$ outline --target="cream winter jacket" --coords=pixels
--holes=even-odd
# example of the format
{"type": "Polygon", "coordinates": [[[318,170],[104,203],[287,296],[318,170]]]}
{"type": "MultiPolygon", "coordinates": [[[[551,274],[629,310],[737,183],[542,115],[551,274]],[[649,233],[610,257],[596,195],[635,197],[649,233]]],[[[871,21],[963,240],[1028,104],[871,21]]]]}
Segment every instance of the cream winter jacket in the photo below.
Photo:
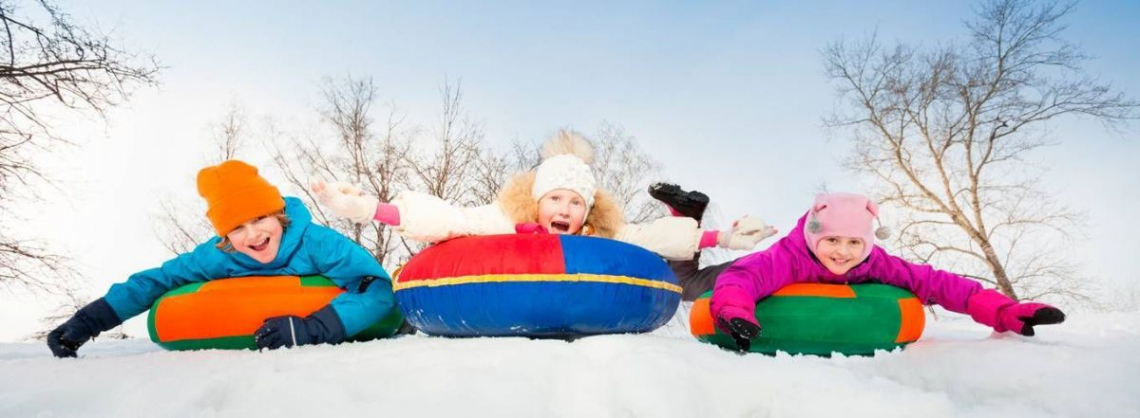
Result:
{"type": "MultiPolygon", "coordinates": [[[[494,203],[480,207],[458,208],[434,196],[410,191],[403,192],[390,202],[398,207],[401,225],[394,227],[401,236],[423,242],[432,243],[462,236],[514,233],[516,224],[538,222],[538,204],[530,194],[534,180],[534,171],[513,177],[494,203]]],[[[641,246],[669,260],[690,260],[697,251],[702,232],[693,218],[665,217],[646,224],[637,225],[624,223],[622,211],[605,191],[599,189],[595,194],[595,201],[579,234],[609,238],[641,246]]]]}

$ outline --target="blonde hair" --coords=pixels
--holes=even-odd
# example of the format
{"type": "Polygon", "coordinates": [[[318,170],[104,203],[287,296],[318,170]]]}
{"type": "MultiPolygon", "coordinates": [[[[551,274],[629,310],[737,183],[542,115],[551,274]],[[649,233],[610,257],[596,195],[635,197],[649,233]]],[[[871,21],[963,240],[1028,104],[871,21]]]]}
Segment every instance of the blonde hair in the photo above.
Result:
{"type": "MultiPolygon", "coordinates": [[[[231,253],[236,251],[233,247],[231,242],[227,236],[221,236],[221,240],[214,246],[224,252],[231,253]]],[[[279,211],[266,216],[272,216],[278,219],[282,226],[283,231],[290,225],[290,221],[284,211],[279,211]]]]}

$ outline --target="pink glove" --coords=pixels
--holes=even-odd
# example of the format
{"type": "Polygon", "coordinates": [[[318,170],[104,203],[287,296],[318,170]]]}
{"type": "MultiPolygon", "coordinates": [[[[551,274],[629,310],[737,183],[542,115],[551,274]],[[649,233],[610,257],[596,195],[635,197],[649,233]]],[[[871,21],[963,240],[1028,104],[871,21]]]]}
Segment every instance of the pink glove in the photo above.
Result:
{"type": "Polygon", "coordinates": [[[1060,323],[1064,321],[1064,315],[1062,311],[1049,305],[1040,303],[1019,303],[993,289],[988,289],[979,292],[970,297],[967,303],[967,311],[976,322],[992,327],[997,332],[1011,331],[1026,336],[1035,336],[1034,326],[1060,323]]]}
{"type": "Polygon", "coordinates": [[[537,223],[522,223],[520,224],[516,224],[515,229],[517,234],[547,234],[549,233],[546,228],[541,225],[537,223]]]}
{"type": "Polygon", "coordinates": [[[714,291],[710,303],[710,309],[716,327],[733,338],[740,350],[746,352],[750,350],[750,340],[759,335],[761,328],[755,317],[755,308],[756,302],[738,287],[728,286],[714,291]]]}

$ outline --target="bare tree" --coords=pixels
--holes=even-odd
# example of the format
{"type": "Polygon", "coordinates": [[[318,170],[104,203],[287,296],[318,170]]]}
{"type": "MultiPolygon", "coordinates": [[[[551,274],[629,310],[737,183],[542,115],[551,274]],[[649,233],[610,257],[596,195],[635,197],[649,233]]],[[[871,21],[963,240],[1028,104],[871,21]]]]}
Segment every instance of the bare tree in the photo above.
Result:
{"type": "Polygon", "coordinates": [[[442,99],[442,107],[439,119],[431,131],[433,137],[426,141],[416,141],[422,144],[433,143],[437,145],[430,156],[411,155],[408,161],[411,171],[427,193],[456,204],[467,205],[477,204],[486,200],[486,194],[479,196],[472,193],[472,181],[479,181],[476,177],[480,170],[496,170],[494,158],[486,162],[490,165],[480,166],[480,154],[487,154],[483,149],[484,132],[481,124],[471,121],[462,106],[463,93],[460,81],[453,85],[446,81],[440,89],[442,99]]]}
{"type": "Polygon", "coordinates": [[[511,148],[505,152],[500,153],[488,145],[479,148],[472,180],[469,185],[469,192],[471,196],[471,203],[475,205],[486,205],[495,202],[509,179],[516,174],[534,169],[539,163],[541,158],[538,147],[535,143],[516,140],[512,144],[511,148]]]}
{"type": "Polygon", "coordinates": [[[512,167],[507,155],[502,155],[489,148],[484,148],[479,150],[475,158],[471,181],[470,198],[471,203],[475,205],[487,205],[496,201],[499,192],[505,185],[511,174],[515,172],[512,167]]]}
{"type": "Polygon", "coordinates": [[[1086,115],[1112,126],[1135,119],[1140,105],[1081,71],[1080,65],[1087,57],[1060,37],[1063,17],[1071,12],[1072,5],[1024,0],[989,0],[980,5],[976,18],[965,23],[971,37],[966,42],[925,49],[903,44],[885,48],[874,36],[858,43],[833,42],[823,53],[827,74],[836,82],[847,107],[826,121],[830,127],[849,129],[854,135],[855,151],[847,166],[855,171],[869,175],[877,182],[876,197],[887,205],[904,210],[899,241],[905,256],[921,262],[950,263],[956,270],[993,285],[1010,297],[1038,298],[1048,296],[1088,300],[1076,264],[1062,253],[1063,245],[1080,226],[1081,215],[1055,201],[1040,187],[1042,170],[1031,164],[1032,151],[1052,143],[1046,136],[1047,122],[1069,115],[1086,115]]]}
{"type": "Polygon", "coordinates": [[[1140,311],[1140,283],[1132,282],[1124,285],[1118,285],[1110,294],[1109,300],[1101,306],[1099,308],[1109,311],[1125,312],[1132,311],[1140,311]]]}
{"type": "Polygon", "coordinates": [[[600,185],[611,194],[623,209],[627,222],[638,223],[649,221],[666,215],[665,206],[649,197],[646,191],[653,179],[657,177],[662,166],[639,146],[633,136],[627,134],[621,126],[606,122],[598,129],[594,140],[596,151],[593,167],[600,185]]]}
{"type": "Polygon", "coordinates": [[[220,120],[216,123],[212,133],[215,149],[214,156],[217,157],[217,161],[226,161],[236,158],[238,154],[245,144],[246,140],[247,119],[244,109],[241,105],[234,103],[229,106],[220,120]]]}
{"type": "Polygon", "coordinates": [[[64,258],[45,249],[36,241],[13,236],[12,228],[1,224],[18,217],[13,207],[18,201],[38,201],[40,197],[35,191],[37,185],[50,184],[37,161],[37,155],[70,142],[53,133],[52,109],[88,110],[99,115],[128,98],[130,90],[137,84],[155,85],[158,67],[150,57],[140,57],[117,48],[106,36],[91,33],[71,23],[70,17],[48,1],[30,2],[34,10],[24,13],[9,1],[0,0],[0,108],[0,220],[0,266],[0,284],[20,286],[42,291],[58,290],[59,282],[70,274],[64,258]],[[47,22],[38,22],[30,16],[41,16],[47,22]]]}
{"type": "Polygon", "coordinates": [[[404,116],[400,114],[394,105],[390,106],[383,132],[377,137],[371,112],[375,99],[376,89],[371,79],[357,79],[349,78],[341,81],[326,80],[322,92],[325,104],[319,111],[323,121],[333,128],[336,141],[323,141],[319,138],[295,139],[289,141],[290,153],[275,145],[274,161],[283,171],[288,181],[300,191],[317,218],[364,246],[383,264],[392,265],[404,260],[407,254],[400,249],[405,244],[383,224],[374,222],[359,225],[327,214],[309,190],[309,182],[313,177],[330,181],[341,180],[361,185],[367,193],[376,196],[383,202],[389,201],[411,180],[407,159],[410,152],[410,135],[415,132],[403,130],[404,116]]]}
{"type": "MultiPolygon", "coordinates": [[[[162,245],[175,256],[192,251],[195,247],[213,237],[216,233],[206,217],[202,216],[201,199],[180,200],[168,195],[160,198],[161,212],[155,225],[155,232],[162,245]]],[[[211,125],[210,129],[214,147],[213,152],[203,157],[209,166],[238,157],[239,151],[248,141],[246,128],[248,124],[243,107],[236,103],[230,105],[220,119],[211,125]]]]}

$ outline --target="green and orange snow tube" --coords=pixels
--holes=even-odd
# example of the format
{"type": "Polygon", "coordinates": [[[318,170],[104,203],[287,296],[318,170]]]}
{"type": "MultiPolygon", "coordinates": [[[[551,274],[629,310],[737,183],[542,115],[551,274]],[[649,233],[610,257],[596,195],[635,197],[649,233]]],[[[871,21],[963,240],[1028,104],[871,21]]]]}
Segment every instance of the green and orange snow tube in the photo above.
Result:
{"type": "MultiPolygon", "coordinates": [[[[306,316],[325,306],[343,291],[326,278],[319,276],[273,276],[269,277],[247,277],[224,279],[188,284],[167,292],[155,302],[149,313],[148,326],[151,340],[167,350],[230,349],[256,349],[253,334],[267,318],[287,315],[306,316]]],[[[354,336],[351,340],[360,341],[388,337],[394,334],[404,320],[398,309],[393,309],[391,314],[354,336]]]]}
{"type": "MultiPolygon", "coordinates": [[[[833,353],[848,355],[871,355],[877,350],[890,350],[903,347],[920,338],[925,324],[923,305],[910,291],[893,286],[878,284],[839,285],[831,284],[805,283],[787,286],[756,304],[756,318],[762,328],[760,335],[751,341],[751,352],[770,354],[780,351],[792,354],[805,354],[829,356],[833,353]]],[[[712,292],[707,292],[694,302],[690,317],[692,334],[701,341],[736,350],[733,339],[715,328],[709,305],[712,292]]]]}

